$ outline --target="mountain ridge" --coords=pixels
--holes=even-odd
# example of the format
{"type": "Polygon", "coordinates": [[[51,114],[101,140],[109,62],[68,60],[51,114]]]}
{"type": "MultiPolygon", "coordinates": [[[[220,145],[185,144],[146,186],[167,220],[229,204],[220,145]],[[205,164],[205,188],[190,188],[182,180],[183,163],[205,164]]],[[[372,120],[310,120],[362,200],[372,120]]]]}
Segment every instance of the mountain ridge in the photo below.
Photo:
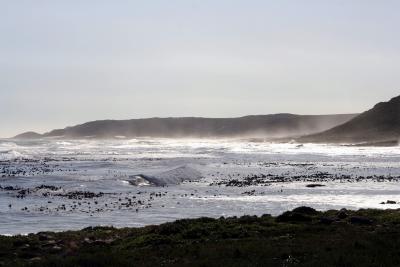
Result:
{"type": "Polygon", "coordinates": [[[36,138],[108,138],[123,137],[127,138],[144,137],[164,137],[168,138],[191,137],[203,138],[214,137],[254,137],[273,138],[280,137],[299,136],[322,131],[333,127],[343,123],[357,116],[358,114],[309,115],[299,115],[287,113],[279,113],[268,115],[251,115],[234,118],[215,118],[193,117],[171,117],[163,118],[157,117],[141,119],[119,120],[98,120],[67,127],[63,129],[56,129],[46,133],[34,135],[25,133],[15,136],[16,139],[30,137],[30,135],[36,138]]]}
{"type": "Polygon", "coordinates": [[[400,139],[400,96],[397,96],[386,102],[377,103],[374,107],[362,113],[341,125],[336,126],[331,129],[318,133],[301,137],[297,141],[304,142],[320,142],[343,143],[371,143],[398,142],[400,139]]]}

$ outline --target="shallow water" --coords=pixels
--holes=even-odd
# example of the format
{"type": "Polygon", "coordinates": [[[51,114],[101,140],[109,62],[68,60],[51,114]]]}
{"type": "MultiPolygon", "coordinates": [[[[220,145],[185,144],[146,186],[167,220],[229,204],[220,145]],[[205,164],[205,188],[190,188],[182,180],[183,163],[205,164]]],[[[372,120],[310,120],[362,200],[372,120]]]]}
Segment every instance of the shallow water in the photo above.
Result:
{"type": "Polygon", "coordinates": [[[320,210],[344,208],[400,208],[400,204],[379,204],[388,200],[400,201],[400,147],[351,147],[309,144],[302,146],[295,144],[276,144],[226,140],[191,140],[145,139],[105,141],[70,141],[47,140],[32,141],[0,140],[0,197],[0,234],[23,234],[48,230],[57,231],[82,228],[97,225],[111,225],[119,227],[156,224],[181,218],[210,217],[271,214],[276,215],[286,210],[302,205],[310,206],[320,210]],[[173,170],[183,166],[199,171],[202,178],[196,181],[162,187],[152,186],[133,186],[128,182],[137,174],[155,175],[173,170]],[[250,186],[227,186],[227,182],[234,180],[242,181],[247,177],[259,177],[250,186]],[[73,192],[104,193],[100,196],[77,199],[73,192]],[[320,184],[324,187],[305,187],[312,183],[320,184]],[[20,198],[22,189],[31,189],[20,198]],[[57,188],[39,187],[43,185],[57,188]]]}

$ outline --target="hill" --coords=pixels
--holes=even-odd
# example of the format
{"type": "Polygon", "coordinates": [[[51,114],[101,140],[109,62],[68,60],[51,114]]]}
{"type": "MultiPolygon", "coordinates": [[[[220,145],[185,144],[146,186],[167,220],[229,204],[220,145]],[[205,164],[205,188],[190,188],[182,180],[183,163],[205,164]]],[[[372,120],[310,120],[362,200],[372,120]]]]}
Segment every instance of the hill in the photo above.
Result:
{"type": "Polygon", "coordinates": [[[346,143],[371,143],[375,144],[384,143],[397,143],[400,138],[400,96],[397,96],[389,101],[376,104],[373,108],[361,114],[349,121],[343,124],[326,131],[316,134],[306,136],[299,139],[302,142],[323,142],[346,143]]]}
{"type": "MultiPolygon", "coordinates": [[[[203,138],[226,137],[252,137],[270,138],[294,136],[299,136],[322,131],[343,123],[353,118],[357,114],[329,115],[305,115],[283,114],[268,115],[248,116],[237,118],[202,118],[194,117],[172,118],[156,118],[125,120],[108,120],[94,121],[71,127],[51,131],[40,136],[40,137],[65,138],[110,138],[123,137],[127,138],[146,137],[176,138],[183,137],[203,138]]],[[[37,136],[18,135],[19,138],[33,137],[37,138],[37,136]]]]}
{"type": "Polygon", "coordinates": [[[42,135],[38,133],[30,131],[31,132],[26,132],[18,135],[13,138],[17,139],[37,139],[42,137],[42,135]]]}

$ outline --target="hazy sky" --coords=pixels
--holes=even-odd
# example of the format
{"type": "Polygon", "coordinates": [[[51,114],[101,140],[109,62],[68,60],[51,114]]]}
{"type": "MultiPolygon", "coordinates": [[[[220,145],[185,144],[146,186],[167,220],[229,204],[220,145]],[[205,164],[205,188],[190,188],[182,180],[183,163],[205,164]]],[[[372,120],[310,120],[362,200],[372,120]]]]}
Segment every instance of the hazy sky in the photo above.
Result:
{"type": "Polygon", "coordinates": [[[0,136],[9,136],[28,130],[44,131],[97,119],[122,119],[147,117],[186,116],[229,117],[251,114],[264,114],[285,112],[305,114],[317,114],[359,112],[369,108],[377,102],[386,100],[400,94],[400,15],[400,1],[380,0],[293,0],[289,1],[245,0],[164,0],[160,1],[108,0],[0,0],[0,136]]]}

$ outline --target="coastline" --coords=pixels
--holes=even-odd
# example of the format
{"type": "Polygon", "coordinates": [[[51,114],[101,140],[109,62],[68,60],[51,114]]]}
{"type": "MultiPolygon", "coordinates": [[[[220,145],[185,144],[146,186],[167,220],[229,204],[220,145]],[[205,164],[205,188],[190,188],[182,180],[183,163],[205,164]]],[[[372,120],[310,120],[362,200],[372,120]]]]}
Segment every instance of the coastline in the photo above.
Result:
{"type": "Polygon", "coordinates": [[[23,236],[0,236],[0,266],[190,266],[254,266],[258,265],[269,266],[399,266],[400,259],[397,255],[400,242],[400,210],[383,210],[363,209],[356,211],[342,209],[322,212],[306,207],[300,207],[275,217],[270,215],[234,217],[214,219],[210,218],[185,219],[159,225],[136,228],[89,227],[79,231],[70,231],[57,233],[45,232],[23,236]]]}

